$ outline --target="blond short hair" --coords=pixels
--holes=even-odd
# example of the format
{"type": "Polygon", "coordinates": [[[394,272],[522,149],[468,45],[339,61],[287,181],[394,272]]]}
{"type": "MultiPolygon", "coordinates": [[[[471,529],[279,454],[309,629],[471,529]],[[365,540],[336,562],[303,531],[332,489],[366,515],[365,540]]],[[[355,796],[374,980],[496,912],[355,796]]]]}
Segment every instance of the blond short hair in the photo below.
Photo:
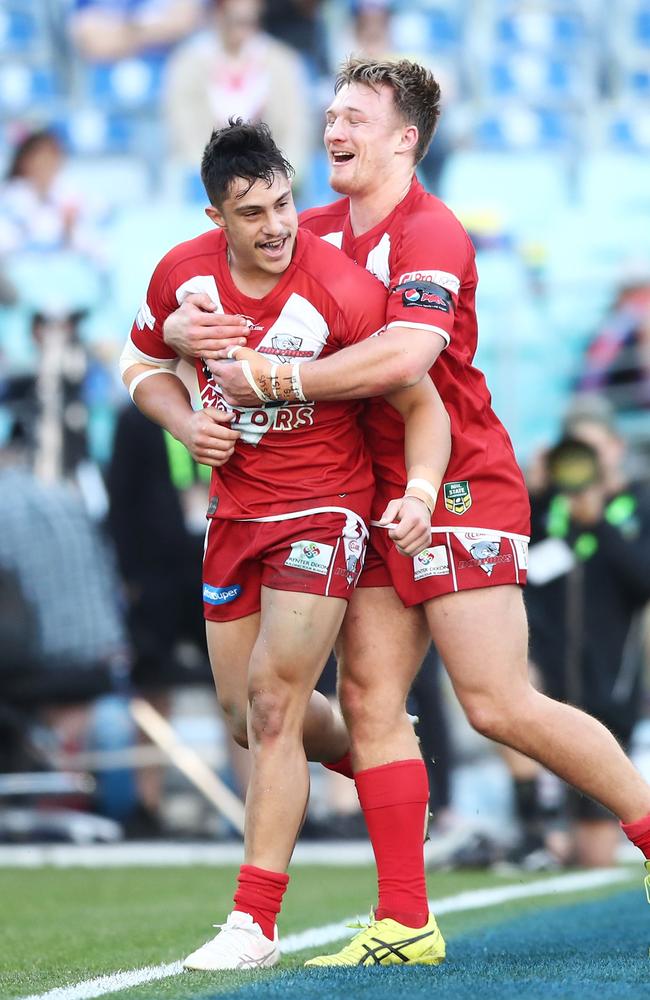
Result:
{"type": "Polygon", "coordinates": [[[430,70],[420,64],[405,59],[380,61],[351,56],[342,66],[337,76],[334,89],[336,94],[343,86],[356,83],[376,89],[385,84],[392,89],[396,110],[406,124],[414,124],[418,130],[418,142],[415,148],[415,163],[419,163],[426,153],[434,134],[440,113],[440,87],[430,70]]]}

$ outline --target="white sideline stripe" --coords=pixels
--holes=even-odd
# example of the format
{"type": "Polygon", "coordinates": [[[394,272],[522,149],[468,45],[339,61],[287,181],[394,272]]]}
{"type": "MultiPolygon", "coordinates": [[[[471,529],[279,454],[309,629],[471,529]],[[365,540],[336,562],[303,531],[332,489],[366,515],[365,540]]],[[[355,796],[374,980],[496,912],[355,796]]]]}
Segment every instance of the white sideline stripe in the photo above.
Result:
{"type": "MultiPolygon", "coordinates": [[[[241,842],[216,844],[196,843],[171,843],[142,841],[110,844],[66,844],[10,845],[0,846],[0,867],[23,868],[36,868],[46,866],[61,868],[73,867],[104,868],[137,866],[154,867],[209,865],[213,866],[240,865],[243,861],[244,848],[241,842]]],[[[350,866],[373,863],[374,859],[371,844],[366,841],[328,841],[297,844],[291,865],[316,864],[350,866]]]]}
{"type": "MultiPolygon", "coordinates": [[[[471,890],[436,900],[429,900],[430,909],[437,915],[485,908],[513,900],[591,889],[632,880],[634,876],[630,870],[612,868],[560,876],[527,885],[520,884],[477,890],[471,890]]],[[[33,994],[19,1000],[85,1000],[131,988],[149,982],[175,976],[183,972],[181,961],[105,975],[73,985],[58,987],[41,994],[33,994]]],[[[282,940],[282,954],[288,954],[338,941],[349,935],[349,924],[357,920],[364,922],[367,917],[355,917],[285,936],[282,940]]]]}

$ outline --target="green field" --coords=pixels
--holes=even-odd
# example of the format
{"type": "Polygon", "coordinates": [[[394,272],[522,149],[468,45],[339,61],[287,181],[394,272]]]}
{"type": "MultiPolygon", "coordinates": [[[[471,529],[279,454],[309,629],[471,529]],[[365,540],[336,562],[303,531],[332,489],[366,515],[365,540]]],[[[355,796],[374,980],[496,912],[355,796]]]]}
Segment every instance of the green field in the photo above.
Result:
{"type": "MultiPolygon", "coordinates": [[[[311,997],[390,1000],[433,996],[442,1000],[557,997],[563,1000],[624,997],[633,1000],[650,997],[650,914],[641,883],[641,872],[634,868],[628,881],[592,890],[524,898],[482,908],[443,913],[439,921],[448,942],[448,960],[441,968],[302,970],[306,956],[331,949],[313,948],[286,955],[279,967],[267,971],[224,974],[183,973],[103,995],[142,1000],[199,1000],[252,997],[256,1000],[307,1000],[311,997]]],[[[176,961],[212,934],[211,924],[223,920],[230,907],[236,868],[191,867],[187,868],[33,869],[0,869],[0,895],[5,919],[0,950],[0,997],[7,998],[40,994],[58,987],[72,987],[94,977],[176,961]]],[[[367,909],[374,899],[374,873],[371,867],[296,866],[279,926],[283,937],[343,919],[367,909]]],[[[430,874],[429,885],[432,898],[443,899],[485,888],[540,883],[540,879],[470,872],[430,874]]],[[[61,989],[58,1000],[101,994],[61,989]]],[[[469,907],[470,895],[460,902],[469,907]]]]}

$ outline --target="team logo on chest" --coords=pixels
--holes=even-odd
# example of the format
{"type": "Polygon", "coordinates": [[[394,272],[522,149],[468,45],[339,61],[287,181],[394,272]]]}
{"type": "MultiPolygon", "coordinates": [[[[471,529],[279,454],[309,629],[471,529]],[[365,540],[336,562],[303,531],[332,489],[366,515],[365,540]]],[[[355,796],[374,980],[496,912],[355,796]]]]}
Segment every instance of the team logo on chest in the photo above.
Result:
{"type": "Polygon", "coordinates": [[[262,344],[257,348],[258,352],[267,355],[271,355],[277,359],[280,363],[287,363],[296,359],[311,358],[314,352],[300,349],[303,343],[303,338],[298,336],[284,335],[275,335],[271,337],[271,344],[262,344]]]}
{"type": "Polygon", "coordinates": [[[456,481],[454,482],[448,482],[443,484],[443,491],[445,507],[448,511],[457,515],[463,515],[468,511],[472,504],[472,500],[470,488],[468,481],[456,481]]]}

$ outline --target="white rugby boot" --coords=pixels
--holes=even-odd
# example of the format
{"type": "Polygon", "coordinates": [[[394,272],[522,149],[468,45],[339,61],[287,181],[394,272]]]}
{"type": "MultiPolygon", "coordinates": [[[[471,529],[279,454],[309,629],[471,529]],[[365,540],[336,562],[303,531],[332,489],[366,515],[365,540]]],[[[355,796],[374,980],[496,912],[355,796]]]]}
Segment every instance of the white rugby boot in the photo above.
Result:
{"type": "Polygon", "coordinates": [[[260,927],[249,914],[234,910],[228,915],[226,923],[214,926],[220,928],[220,932],[213,938],[188,956],[183,963],[184,969],[203,971],[260,969],[273,966],[280,960],[280,953],[277,928],[275,928],[273,941],[264,936],[260,927]]]}

